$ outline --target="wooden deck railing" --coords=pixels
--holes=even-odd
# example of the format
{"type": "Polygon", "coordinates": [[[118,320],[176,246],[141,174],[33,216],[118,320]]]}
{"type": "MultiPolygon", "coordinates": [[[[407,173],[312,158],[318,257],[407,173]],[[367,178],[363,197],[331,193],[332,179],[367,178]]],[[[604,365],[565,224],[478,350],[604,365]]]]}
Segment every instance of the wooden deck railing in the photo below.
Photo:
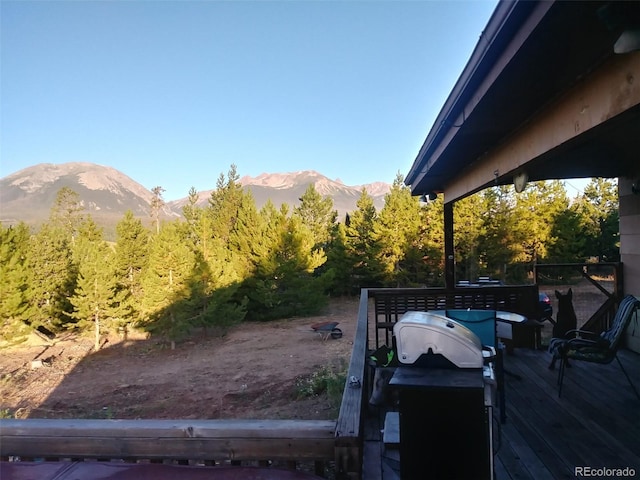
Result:
{"type": "Polygon", "coordinates": [[[134,420],[2,419],[0,423],[0,458],[5,459],[9,457],[59,459],[92,459],[134,461],[174,461],[185,464],[200,463],[207,465],[224,464],[238,464],[249,461],[254,461],[264,465],[270,462],[281,462],[293,467],[295,462],[316,462],[314,469],[317,474],[324,470],[324,464],[334,459],[335,421],[281,420],[134,420]]]}
{"type": "Polygon", "coordinates": [[[367,377],[365,370],[368,345],[368,290],[364,288],[361,292],[355,337],[338,419],[336,427],[335,442],[335,457],[336,479],[351,478],[356,479],[361,478],[363,443],[363,426],[362,415],[365,402],[365,394],[368,390],[367,377]]]}

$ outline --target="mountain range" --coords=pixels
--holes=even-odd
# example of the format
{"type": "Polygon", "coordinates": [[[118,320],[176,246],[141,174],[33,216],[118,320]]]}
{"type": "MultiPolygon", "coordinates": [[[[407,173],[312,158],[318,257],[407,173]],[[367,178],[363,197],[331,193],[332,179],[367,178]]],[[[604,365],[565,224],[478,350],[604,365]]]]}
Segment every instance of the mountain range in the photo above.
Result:
{"type": "MultiPolygon", "coordinates": [[[[29,224],[38,224],[48,219],[58,191],[66,186],[78,194],[86,212],[91,214],[95,221],[109,230],[119,221],[127,210],[131,210],[137,217],[149,219],[150,205],[153,193],[130,177],[111,167],[83,162],[73,162],[60,164],[45,163],[26,168],[0,179],[0,223],[13,224],[23,221],[29,224]]],[[[331,197],[341,220],[345,214],[356,209],[356,203],[364,187],[373,199],[378,211],[384,204],[384,195],[390,191],[390,185],[382,182],[353,186],[348,186],[339,181],[332,180],[317,172],[309,170],[289,173],[264,173],[256,177],[244,176],[238,181],[244,188],[251,191],[259,209],[270,199],[277,208],[285,202],[292,207],[297,206],[300,198],[311,183],[321,195],[331,197]]],[[[182,208],[188,201],[187,197],[165,203],[163,214],[165,218],[179,218],[182,214],[182,208]]],[[[205,206],[213,190],[198,192],[200,206],[205,206]]]]}

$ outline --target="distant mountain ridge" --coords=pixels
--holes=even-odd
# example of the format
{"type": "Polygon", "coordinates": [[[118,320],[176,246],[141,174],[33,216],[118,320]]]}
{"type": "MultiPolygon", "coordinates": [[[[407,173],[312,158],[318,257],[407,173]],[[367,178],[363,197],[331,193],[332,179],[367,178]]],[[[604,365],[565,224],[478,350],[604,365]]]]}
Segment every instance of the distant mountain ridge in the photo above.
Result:
{"type": "MultiPolygon", "coordinates": [[[[0,179],[0,221],[10,224],[24,221],[31,224],[44,222],[48,217],[58,191],[65,186],[78,193],[85,209],[99,224],[114,225],[130,209],[135,216],[149,218],[150,205],[153,195],[151,191],[121,172],[111,167],[85,162],[71,162],[62,164],[43,163],[26,168],[0,179]]],[[[284,202],[293,207],[299,204],[299,199],[311,183],[321,195],[331,197],[341,220],[347,212],[356,210],[356,203],[364,187],[373,199],[378,211],[384,204],[384,195],[390,191],[390,185],[382,182],[355,186],[346,186],[339,180],[332,180],[317,172],[309,170],[289,173],[264,173],[256,177],[244,176],[238,182],[251,192],[259,209],[270,199],[278,208],[284,202]]],[[[182,214],[182,207],[189,201],[185,198],[167,202],[163,212],[165,218],[179,218],[182,214]]],[[[200,205],[205,206],[213,190],[198,192],[200,205]]]]}
{"type": "MultiPolygon", "coordinates": [[[[291,207],[298,206],[299,200],[311,183],[320,195],[332,198],[335,208],[341,221],[347,213],[357,209],[356,203],[364,187],[372,198],[377,209],[381,209],[384,204],[384,197],[390,190],[390,185],[382,182],[353,186],[344,185],[340,180],[331,180],[325,176],[312,170],[287,173],[264,173],[256,177],[244,176],[238,180],[241,185],[252,193],[258,208],[261,208],[269,199],[278,208],[285,203],[291,207]]],[[[205,207],[214,189],[198,192],[198,205],[205,207]]],[[[175,211],[182,211],[182,207],[187,204],[189,198],[184,198],[169,203],[175,211]]]]}
{"type": "MultiPolygon", "coordinates": [[[[114,168],[85,162],[71,162],[62,164],[40,164],[24,169],[0,179],[0,220],[7,223],[22,221],[29,223],[40,223],[48,218],[58,192],[62,187],[67,187],[78,193],[85,210],[92,215],[97,222],[108,222],[121,217],[127,210],[131,210],[136,216],[147,216],[153,194],[141,185],[114,168]]],[[[168,207],[164,213],[168,216],[176,216],[168,207]]]]}

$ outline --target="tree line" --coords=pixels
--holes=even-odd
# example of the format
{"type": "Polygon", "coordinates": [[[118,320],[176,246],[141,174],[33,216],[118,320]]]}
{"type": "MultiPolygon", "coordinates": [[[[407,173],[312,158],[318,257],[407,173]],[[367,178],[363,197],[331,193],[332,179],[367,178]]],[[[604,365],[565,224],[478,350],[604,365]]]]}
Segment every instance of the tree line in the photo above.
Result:
{"type": "MultiPolygon", "coordinates": [[[[4,339],[15,338],[34,329],[55,333],[68,330],[94,332],[97,347],[102,334],[112,331],[134,327],[163,335],[173,343],[197,328],[225,327],[244,320],[261,321],[315,313],[333,296],[357,294],[362,287],[438,286],[443,284],[443,199],[423,204],[413,196],[398,173],[379,213],[366,190],[362,190],[355,210],[339,221],[331,199],[322,197],[311,184],[296,206],[266,204],[258,210],[250,191],[243,190],[234,164],[225,175],[221,174],[205,208],[197,205],[198,193],[192,188],[181,219],[161,222],[159,212],[163,204],[161,186],[153,189],[149,226],[128,211],[116,226],[116,242],[105,242],[102,229],[83,211],[78,194],[66,187],[59,191],[47,222],[35,233],[24,223],[7,227],[0,225],[0,333],[4,339]]],[[[472,280],[483,274],[511,283],[523,283],[534,262],[580,262],[592,258],[616,262],[619,258],[617,186],[613,180],[593,179],[580,196],[570,201],[561,181],[534,182],[518,195],[511,187],[493,187],[454,204],[456,278],[472,280]]]]}

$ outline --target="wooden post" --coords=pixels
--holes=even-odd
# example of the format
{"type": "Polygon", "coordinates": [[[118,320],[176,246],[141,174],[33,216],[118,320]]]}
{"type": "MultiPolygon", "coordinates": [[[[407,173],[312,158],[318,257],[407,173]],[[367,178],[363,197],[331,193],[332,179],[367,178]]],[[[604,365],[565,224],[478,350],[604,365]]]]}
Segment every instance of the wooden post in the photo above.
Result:
{"type": "Polygon", "coordinates": [[[445,264],[445,286],[447,290],[453,290],[455,286],[455,262],[454,249],[453,208],[454,202],[449,202],[444,204],[444,242],[445,264]]]}

